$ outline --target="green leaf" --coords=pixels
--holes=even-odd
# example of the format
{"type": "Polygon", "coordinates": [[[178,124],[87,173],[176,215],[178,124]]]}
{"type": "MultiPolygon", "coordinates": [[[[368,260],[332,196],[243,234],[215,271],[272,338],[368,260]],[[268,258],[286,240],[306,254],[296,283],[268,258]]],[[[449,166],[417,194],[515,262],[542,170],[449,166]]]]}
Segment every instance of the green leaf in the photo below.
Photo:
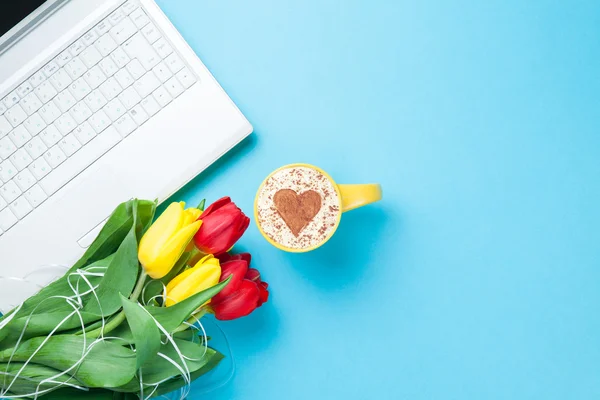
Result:
{"type": "Polygon", "coordinates": [[[206,199],[203,199],[199,204],[197,208],[198,209],[201,211],[204,211],[205,207],[206,199]]]}
{"type": "Polygon", "coordinates": [[[141,200],[134,199],[120,204],[113,212],[92,244],[77,263],[70,270],[71,272],[75,270],[86,266],[97,260],[103,259],[116,251],[127,235],[130,231],[136,217],[138,219],[135,223],[136,229],[136,233],[140,235],[145,232],[152,222],[157,205],[157,201],[141,200]],[[137,202],[137,207],[133,206],[137,202]]]}
{"type": "Polygon", "coordinates": [[[81,384],[67,374],[54,378],[52,383],[42,382],[59,374],[61,371],[41,365],[30,363],[21,371],[25,363],[10,362],[10,364],[6,363],[0,363],[0,375],[3,389],[7,389],[10,384],[10,390],[13,395],[28,395],[36,392],[55,388],[58,384],[53,382],[68,382],[75,385],[81,384]]]}
{"type": "MultiPolygon", "coordinates": [[[[224,356],[219,352],[209,348],[210,354],[207,350],[207,355],[209,359],[204,366],[190,374],[192,382],[199,378],[201,376],[211,371],[223,360],[224,356]]],[[[156,397],[173,392],[185,386],[187,384],[183,378],[179,377],[168,381],[160,385],[154,395],[156,397]]]]}
{"type": "Polygon", "coordinates": [[[97,237],[79,260],[68,272],[74,271],[79,268],[82,268],[97,260],[103,259],[115,252],[124,239],[127,234],[131,229],[133,222],[133,216],[131,210],[132,200],[119,205],[113,212],[97,237]]]}
{"type": "MultiPolygon", "coordinates": [[[[82,292],[89,290],[89,287],[82,278],[75,276],[69,277],[69,272],[66,275],[46,286],[38,293],[26,300],[20,310],[19,315],[28,316],[35,310],[36,314],[40,314],[48,312],[61,310],[70,311],[74,309],[67,304],[64,298],[50,298],[56,296],[67,296],[74,295],[69,283],[69,278],[72,286],[77,286],[78,281],[82,292]]],[[[96,261],[82,270],[86,271],[95,267],[108,267],[112,260],[113,254],[104,259],[96,261]]],[[[102,277],[86,276],[92,286],[96,286],[102,279],[102,277]]]]}
{"type": "Polygon", "coordinates": [[[40,398],[40,400],[139,400],[136,394],[129,393],[118,393],[108,390],[95,389],[87,391],[84,391],[72,388],[64,388],[53,392],[40,398]]]}
{"type": "Polygon", "coordinates": [[[121,296],[122,305],[127,319],[128,324],[132,332],[134,339],[136,351],[137,363],[137,369],[149,359],[156,356],[161,346],[161,336],[160,331],[149,312],[138,303],[121,296]]]}
{"type": "Polygon", "coordinates": [[[166,330],[171,333],[193,314],[201,306],[217,294],[228,284],[232,277],[229,277],[228,279],[214,286],[188,298],[170,307],[145,307],[166,330]]]}
{"type": "Polygon", "coordinates": [[[139,241],[151,225],[154,219],[156,211],[157,205],[157,201],[147,201],[139,200],[137,210],[136,232],[138,240],[139,241]]]}
{"type": "MultiPolygon", "coordinates": [[[[183,357],[188,370],[192,373],[201,369],[210,363],[215,361],[212,359],[220,356],[219,361],[224,357],[215,350],[211,348],[205,348],[203,345],[179,339],[173,339],[183,357]]],[[[162,357],[157,355],[144,364],[141,369],[143,380],[145,384],[151,384],[159,382],[172,377],[179,377],[182,372],[169,361],[162,357]]],[[[184,363],[170,342],[160,347],[160,353],[174,361],[179,367],[185,371],[184,363]]],[[[139,391],[139,379],[137,377],[125,385],[124,385],[113,390],[124,392],[135,392],[139,391]]]]}
{"type": "Polygon", "coordinates": [[[110,333],[110,337],[117,337],[121,340],[118,342],[124,345],[132,345],[135,343],[135,339],[126,319],[125,321],[112,331],[110,333]]]}
{"type": "MultiPolygon", "coordinates": [[[[94,345],[78,368],[70,372],[78,381],[91,388],[107,388],[121,386],[132,380],[136,372],[136,361],[135,354],[131,348],[106,340],[94,345]]],[[[63,371],[70,368],[81,359],[85,345],[90,345],[90,340],[84,341],[83,336],[67,335],[57,335],[49,338],[42,348],[38,349],[46,337],[39,337],[28,340],[19,346],[12,357],[13,362],[25,362],[36,352],[30,362],[43,365],[63,371]]],[[[0,351],[0,362],[6,362],[10,359],[13,352],[13,348],[0,351]]]]}
{"type": "MultiPolygon", "coordinates": [[[[80,277],[76,275],[70,277],[65,276],[45,287],[39,292],[25,301],[15,317],[0,332],[0,348],[6,348],[14,345],[20,335],[25,322],[31,316],[32,320],[24,337],[28,338],[50,332],[55,327],[51,324],[53,317],[57,324],[66,316],[73,312],[73,307],[69,305],[63,297],[74,294],[69,283],[69,279],[72,286],[76,287],[78,282],[82,293],[89,290],[89,285],[80,277]],[[49,329],[45,331],[40,327],[44,324],[49,329]]],[[[95,267],[108,265],[113,256],[109,256],[107,259],[97,261],[82,270],[88,270],[95,267]]],[[[86,276],[92,286],[96,286],[101,281],[102,277],[86,276]]],[[[90,314],[83,313],[85,322],[89,323],[99,319],[90,314]]],[[[78,324],[74,319],[67,323],[59,331],[67,330],[78,324]]],[[[82,297],[83,302],[87,301],[92,295],[90,294],[82,297]]]]}
{"type": "MultiPolygon", "coordinates": [[[[228,278],[227,280],[215,286],[197,294],[185,300],[170,307],[160,307],[144,306],[145,309],[162,325],[164,329],[170,333],[174,331],[196,311],[203,304],[222,290],[228,283],[231,278],[228,278]]],[[[111,336],[118,337],[124,339],[124,343],[133,344],[135,339],[129,325],[126,322],[119,325],[116,329],[111,332],[111,336]]]]}
{"type": "MultiPolygon", "coordinates": [[[[14,320],[5,328],[10,336],[18,338],[21,334],[26,323],[27,327],[24,337],[26,339],[33,337],[46,335],[57,327],[60,322],[64,321],[56,332],[62,332],[82,327],[80,318],[77,314],[73,314],[73,310],[69,311],[60,311],[34,315],[21,317],[14,320]],[[72,313],[73,315],[69,317],[72,313]]],[[[80,312],[81,318],[86,325],[99,319],[97,315],[85,312],[80,312]]]]}
{"type": "MultiPolygon", "coordinates": [[[[138,258],[138,244],[135,227],[137,223],[137,211],[134,212],[134,224],[113,257],[96,292],[99,302],[95,301],[88,302],[83,310],[100,315],[110,315],[121,309],[121,304],[120,295],[129,296],[134,288],[140,269],[138,258]]],[[[132,207],[137,210],[137,200],[134,199],[132,207]]]]}
{"type": "MultiPolygon", "coordinates": [[[[199,340],[203,342],[205,338],[196,331],[195,330],[190,328],[183,331],[177,332],[171,335],[175,338],[181,339],[189,341],[197,341],[199,340]]],[[[206,336],[206,341],[208,342],[212,339],[210,336],[206,336]]]]}

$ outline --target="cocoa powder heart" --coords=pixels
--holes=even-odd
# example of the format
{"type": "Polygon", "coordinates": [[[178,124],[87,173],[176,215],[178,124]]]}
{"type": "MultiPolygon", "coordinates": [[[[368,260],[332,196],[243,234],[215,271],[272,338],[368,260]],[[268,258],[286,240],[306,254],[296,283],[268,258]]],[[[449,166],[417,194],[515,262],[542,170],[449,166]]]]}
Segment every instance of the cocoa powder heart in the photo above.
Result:
{"type": "Polygon", "coordinates": [[[290,189],[282,189],[275,193],[273,200],[276,208],[279,214],[291,231],[297,237],[304,228],[311,222],[321,209],[322,203],[321,195],[315,191],[311,190],[304,192],[299,195],[294,191],[290,189]]]}

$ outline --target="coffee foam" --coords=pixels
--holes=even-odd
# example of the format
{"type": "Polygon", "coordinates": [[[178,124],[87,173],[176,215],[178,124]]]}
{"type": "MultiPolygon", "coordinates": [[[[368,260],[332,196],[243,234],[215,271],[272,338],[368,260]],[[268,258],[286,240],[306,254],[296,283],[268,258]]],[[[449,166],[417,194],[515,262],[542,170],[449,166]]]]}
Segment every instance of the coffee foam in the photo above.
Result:
{"type": "Polygon", "coordinates": [[[305,167],[291,167],[275,173],[267,180],[261,189],[257,201],[258,223],[265,234],[275,242],[292,249],[303,249],[316,246],[328,239],[336,227],[341,211],[339,207],[340,201],[338,194],[330,179],[317,170],[305,167]],[[310,190],[317,192],[321,197],[322,203],[319,211],[296,237],[280,215],[273,200],[276,193],[284,189],[291,189],[299,195],[310,190]]]}

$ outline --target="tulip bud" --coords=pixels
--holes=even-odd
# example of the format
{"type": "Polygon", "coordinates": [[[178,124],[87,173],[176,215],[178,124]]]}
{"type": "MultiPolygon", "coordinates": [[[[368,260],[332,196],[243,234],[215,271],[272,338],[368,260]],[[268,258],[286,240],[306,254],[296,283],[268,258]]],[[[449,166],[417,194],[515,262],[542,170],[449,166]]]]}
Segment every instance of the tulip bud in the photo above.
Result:
{"type": "Polygon", "coordinates": [[[192,268],[185,271],[173,279],[166,287],[166,306],[169,307],[217,284],[221,275],[221,268],[218,260],[210,254],[202,259],[192,268]]]}
{"type": "Polygon", "coordinates": [[[216,256],[222,264],[229,261],[234,260],[245,260],[249,266],[251,262],[251,254],[249,253],[232,254],[230,253],[223,253],[217,256],[216,256]]]}
{"type": "Polygon", "coordinates": [[[246,316],[256,309],[260,299],[260,292],[256,283],[248,280],[243,280],[235,293],[228,297],[224,301],[212,305],[213,310],[217,319],[222,320],[231,320],[246,316]]]}
{"type": "Polygon", "coordinates": [[[220,293],[213,297],[211,307],[217,319],[222,320],[229,320],[239,318],[248,315],[267,301],[269,296],[268,285],[266,282],[262,282],[260,272],[253,268],[248,268],[251,259],[250,254],[246,253],[234,255],[224,254],[220,258],[227,261],[222,264],[222,272],[220,281],[224,281],[231,276],[230,282],[220,293]]]}
{"type": "Polygon", "coordinates": [[[243,260],[232,260],[221,264],[221,275],[220,282],[223,282],[231,276],[232,278],[228,284],[217,295],[213,297],[213,302],[216,303],[222,301],[239,289],[240,286],[248,270],[248,263],[243,260]]]}
{"type": "Polygon", "coordinates": [[[249,268],[246,273],[245,278],[246,279],[256,282],[260,282],[261,281],[261,277],[260,273],[257,269],[251,268],[249,268]]]}
{"type": "Polygon", "coordinates": [[[200,217],[203,223],[194,238],[195,243],[198,249],[207,254],[220,255],[230,250],[243,234],[248,227],[250,220],[227,196],[212,204],[204,211],[200,217]]]}
{"type": "Polygon", "coordinates": [[[179,203],[173,203],[164,211],[143,236],[139,244],[138,255],[139,260],[147,274],[154,279],[159,279],[167,275],[179,259],[203,222],[197,220],[201,212],[195,208],[191,208],[184,210],[185,205],[184,201],[179,203]]]}

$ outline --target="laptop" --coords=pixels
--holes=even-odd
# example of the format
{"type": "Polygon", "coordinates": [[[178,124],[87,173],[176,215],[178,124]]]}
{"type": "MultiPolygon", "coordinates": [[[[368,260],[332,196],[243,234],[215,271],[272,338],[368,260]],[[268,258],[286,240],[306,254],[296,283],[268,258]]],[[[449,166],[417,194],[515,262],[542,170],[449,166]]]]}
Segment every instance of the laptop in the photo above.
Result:
{"type": "MultiPolygon", "coordinates": [[[[163,201],[252,132],[250,124],[153,0],[20,0],[0,5],[0,277],[33,280],[40,285],[48,283],[63,271],[59,266],[71,266],[92,242],[116,205],[133,197],[163,201]]],[[[14,300],[28,296],[15,285],[14,292],[2,294],[14,300]]]]}

